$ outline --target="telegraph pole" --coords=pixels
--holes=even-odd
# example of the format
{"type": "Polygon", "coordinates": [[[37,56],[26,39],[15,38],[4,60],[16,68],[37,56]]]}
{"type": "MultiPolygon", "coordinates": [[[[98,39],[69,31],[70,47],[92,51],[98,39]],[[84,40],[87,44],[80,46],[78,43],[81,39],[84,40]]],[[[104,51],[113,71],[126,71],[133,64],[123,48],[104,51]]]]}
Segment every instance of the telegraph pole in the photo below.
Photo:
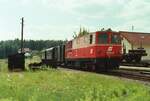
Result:
{"type": "Polygon", "coordinates": [[[24,25],[24,17],[22,17],[21,20],[21,53],[23,53],[23,37],[24,25]]]}

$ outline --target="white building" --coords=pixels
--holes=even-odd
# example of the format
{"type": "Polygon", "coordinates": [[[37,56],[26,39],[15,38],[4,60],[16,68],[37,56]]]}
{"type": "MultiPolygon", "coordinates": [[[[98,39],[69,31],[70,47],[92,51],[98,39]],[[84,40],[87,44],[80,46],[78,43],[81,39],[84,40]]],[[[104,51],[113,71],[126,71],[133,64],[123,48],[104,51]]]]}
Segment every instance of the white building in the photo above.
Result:
{"type": "Polygon", "coordinates": [[[126,48],[126,52],[128,52],[128,50],[135,49],[142,47],[147,51],[145,52],[149,55],[142,57],[143,60],[150,60],[150,33],[135,32],[132,32],[120,31],[120,33],[122,37],[122,45],[126,48]]]}

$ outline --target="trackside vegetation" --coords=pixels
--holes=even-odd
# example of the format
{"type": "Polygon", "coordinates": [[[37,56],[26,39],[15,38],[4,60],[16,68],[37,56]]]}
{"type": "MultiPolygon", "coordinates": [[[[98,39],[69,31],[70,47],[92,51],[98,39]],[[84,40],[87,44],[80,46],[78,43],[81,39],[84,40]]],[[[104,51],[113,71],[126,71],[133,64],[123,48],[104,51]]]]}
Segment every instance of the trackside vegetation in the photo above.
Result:
{"type": "MultiPolygon", "coordinates": [[[[28,48],[33,51],[36,50],[36,51],[40,51],[44,49],[48,49],[47,48],[55,46],[60,45],[66,42],[67,41],[57,40],[25,40],[24,45],[25,48],[28,48]]],[[[19,48],[20,48],[20,43],[22,42],[18,39],[14,39],[16,40],[10,40],[0,41],[0,59],[4,59],[8,57],[8,55],[16,54],[17,53],[19,48]]]]}
{"type": "Polygon", "coordinates": [[[52,68],[42,70],[32,71],[28,70],[24,72],[8,72],[6,68],[8,66],[6,65],[7,61],[5,60],[0,60],[0,101],[150,101],[150,87],[149,85],[145,85],[141,83],[130,80],[120,79],[120,78],[103,75],[92,73],[77,71],[61,69],[50,69],[52,68]]]}

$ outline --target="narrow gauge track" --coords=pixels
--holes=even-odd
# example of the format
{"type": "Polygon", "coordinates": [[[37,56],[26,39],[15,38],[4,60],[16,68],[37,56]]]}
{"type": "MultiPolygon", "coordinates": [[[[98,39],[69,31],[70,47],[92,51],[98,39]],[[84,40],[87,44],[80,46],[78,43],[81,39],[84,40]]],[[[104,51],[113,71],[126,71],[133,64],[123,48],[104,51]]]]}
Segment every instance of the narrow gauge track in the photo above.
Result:
{"type": "MultiPolygon", "coordinates": [[[[70,67],[72,66],[70,66],[66,68],[65,67],[67,66],[59,66],[59,68],[63,68],[69,70],[77,70],[89,72],[94,72],[100,74],[108,75],[120,77],[131,79],[136,80],[148,82],[150,83],[150,72],[148,71],[138,71],[140,70],[137,71],[120,69],[121,70],[112,70],[100,72],[94,71],[90,71],[86,69],[81,69],[77,68],[79,69],[75,68],[77,69],[70,67]]],[[[39,65],[37,66],[38,65],[32,67],[32,69],[36,68],[34,69],[41,69],[37,67],[39,67],[39,65]]]]}
{"type": "Polygon", "coordinates": [[[105,73],[104,74],[116,76],[130,79],[142,81],[150,82],[150,72],[139,71],[135,71],[123,70],[112,70],[114,71],[109,71],[105,73]]]}
{"type": "MultiPolygon", "coordinates": [[[[144,81],[145,82],[149,82],[150,84],[150,72],[140,71],[136,71],[130,70],[132,71],[128,70],[114,70],[104,71],[106,72],[102,71],[104,72],[91,71],[80,69],[68,68],[70,69],[66,68],[64,69],[73,70],[77,70],[89,72],[95,72],[95,73],[107,75],[119,77],[126,78],[134,80],[144,81]]],[[[60,67],[63,68],[65,67],[60,67]]]]}

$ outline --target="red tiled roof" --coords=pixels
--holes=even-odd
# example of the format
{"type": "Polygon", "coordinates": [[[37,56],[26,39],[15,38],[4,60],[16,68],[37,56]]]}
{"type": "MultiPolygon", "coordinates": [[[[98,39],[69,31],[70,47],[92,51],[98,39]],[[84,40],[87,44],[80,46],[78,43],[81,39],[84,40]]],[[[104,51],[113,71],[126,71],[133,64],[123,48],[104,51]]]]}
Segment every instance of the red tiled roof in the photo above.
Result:
{"type": "Polygon", "coordinates": [[[136,45],[140,45],[142,41],[143,46],[144,45],[150,45],[150,33],[134,32],[132,32],[120,31],[120,34],[130,42],[131,44],[136,45]]]}

